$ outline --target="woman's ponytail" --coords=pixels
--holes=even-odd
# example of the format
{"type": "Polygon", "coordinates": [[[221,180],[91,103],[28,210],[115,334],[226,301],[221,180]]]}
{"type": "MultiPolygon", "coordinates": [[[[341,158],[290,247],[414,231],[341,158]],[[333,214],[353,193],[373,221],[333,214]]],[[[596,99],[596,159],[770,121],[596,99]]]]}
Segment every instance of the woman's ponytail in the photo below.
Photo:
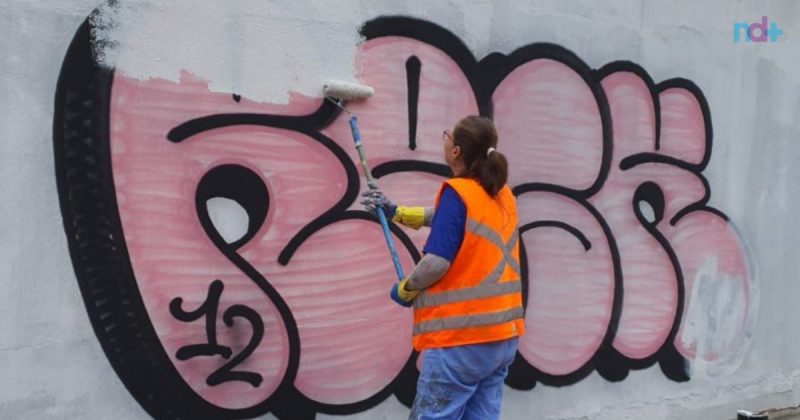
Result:
{"type": "Polygon", "coordinates": [[[478,181],[490,196],[495,196],[502,187],[506,184],[508,176],[508,165],[506,157],[500,152],[493,150],[488,155],[478,175],[478,181]]]}
{"type": "Polygon", "coordinates": [[[497,133],[493,123],[490,119],[477,116],[468,116],[459,121],[453,132],[454,143],[461,147],[468,176],[477,180],[488,194],[494,198],[506,183],[508,178],[508,163],[506,157],[495,149],[498,139],[497,133]]]}

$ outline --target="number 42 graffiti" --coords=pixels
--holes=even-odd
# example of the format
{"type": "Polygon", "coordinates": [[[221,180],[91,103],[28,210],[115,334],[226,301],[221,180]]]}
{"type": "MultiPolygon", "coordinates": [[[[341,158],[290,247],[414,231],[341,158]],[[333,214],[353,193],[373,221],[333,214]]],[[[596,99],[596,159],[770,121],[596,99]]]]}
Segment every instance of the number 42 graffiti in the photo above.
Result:
{"type": "Polygon", "coordinates": [[[218,344],[216,327],[220,298],[225,285],[218,278],[210,284],[206,300],[195,311],[186,311],[182,308],[183,300],[180,296],[175,298],[170,303],[170,313],[178,320],[184,322],[192,322],[205,317],[207,343],[187,345],[179,348],[175,355],[177,359],[183,361],[202,356],[221,356],[229,361],[207,377],[206,382],[209,386],[214,386],[231,381],[244,381],[257,388],[263,380],[262,376],[256,372],[236,371],[232,370],[249,357],[261,342],[264,334],[264,324],[257,312],[245,305],[237,304],[228,307],[223,314],[223,322],[229,327],[233,327],[235,318],[240,317],[248,321],[252,328],[252,335],[246,347],[231,359],[233,353],[230,347],[218,344]]]}

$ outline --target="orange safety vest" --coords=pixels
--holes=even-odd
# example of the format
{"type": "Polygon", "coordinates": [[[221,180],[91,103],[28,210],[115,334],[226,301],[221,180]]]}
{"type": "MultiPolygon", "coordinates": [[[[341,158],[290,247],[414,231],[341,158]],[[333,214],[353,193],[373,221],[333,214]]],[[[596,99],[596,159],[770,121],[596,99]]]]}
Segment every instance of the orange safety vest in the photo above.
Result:
{"type": "Polygon", "coordinates": [[[445,184],[453,188],[461,198],[466,208],[465,234],[461,245],[448,270],[440,280],[417,296],[414,301],[413,347],[418,351],[428,348],[437,348],[497,341],[521,335],[524,331],[524,311],[522,306],[517,219],[515,199],[510,189],[505,185],[494,198],[490,197],[476,180],[464,178],[453,178],[444,183],[436,199],[437,207],[445,184]]]}

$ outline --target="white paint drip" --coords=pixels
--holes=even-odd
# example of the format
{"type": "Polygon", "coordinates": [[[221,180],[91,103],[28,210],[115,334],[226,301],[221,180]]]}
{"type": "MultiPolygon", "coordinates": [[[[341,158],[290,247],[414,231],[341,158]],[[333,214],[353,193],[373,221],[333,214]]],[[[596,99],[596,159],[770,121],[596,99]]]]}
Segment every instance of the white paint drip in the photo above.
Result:
{"type": "Polygon", "coordinates": [[[356,48],[362,39],[357,31],[362,21],[342,7],[331,7],[329,3],[317,0],[300,5],[252,0],[208,0],[200,4],[191,0],[160,2],[153,0],[127,0],[112,6],[102,6],[95,18],[94,45],[100,62],[130,77],[141,79],[156,78],[178,81],[182,70],[209,81],[211,91],[236,93],[254,100],[275,103],[289,103],[289,92],[296,92],[315,97],[322,97],[322,84],[325,79],[354,81],[356,48]]]}

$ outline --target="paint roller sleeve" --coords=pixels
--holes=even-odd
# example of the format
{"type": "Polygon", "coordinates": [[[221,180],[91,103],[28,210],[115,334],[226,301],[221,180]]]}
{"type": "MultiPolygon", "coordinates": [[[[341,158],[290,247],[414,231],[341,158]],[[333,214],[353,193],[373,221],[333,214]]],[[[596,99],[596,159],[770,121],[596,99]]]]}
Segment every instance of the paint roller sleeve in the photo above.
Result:
{"type": "Polygon", "coordinates": [[[362,99],[371,97],[374,93],[374,89],[368,86],[355,83],[335,80],[329,80],[324,84],[323,89],[325,95],[329,97],[341,100],[362,99]]]}

